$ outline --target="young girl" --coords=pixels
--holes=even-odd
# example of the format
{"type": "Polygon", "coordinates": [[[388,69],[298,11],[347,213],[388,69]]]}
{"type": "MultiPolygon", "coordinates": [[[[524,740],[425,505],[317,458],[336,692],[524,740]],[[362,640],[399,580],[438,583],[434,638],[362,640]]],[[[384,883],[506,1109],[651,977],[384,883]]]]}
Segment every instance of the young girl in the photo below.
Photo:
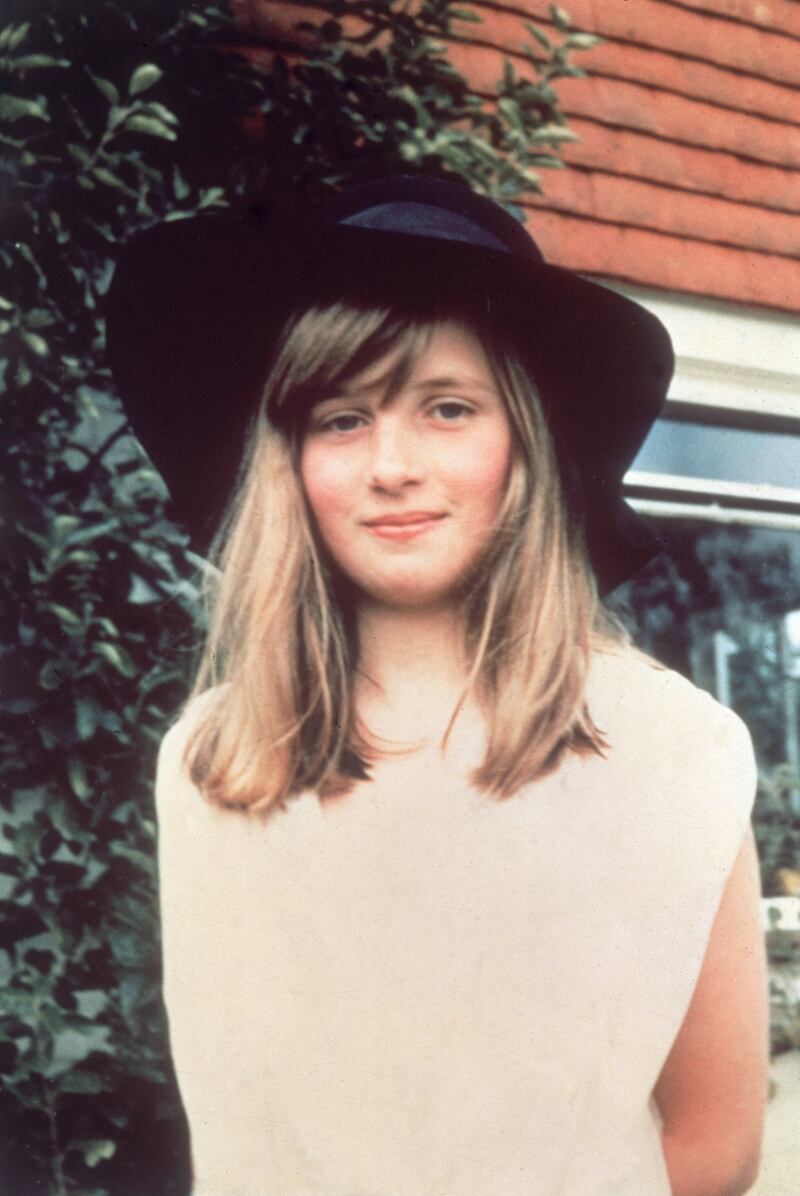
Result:
{"type": "Polygon", "coordinates": [[[621,479],[663,402],[672,362],[664,329],[637,305],[546,263],[514,219],[461,186],[418,179],[390,179],[349,193],[312,222],[283,214],[251,223],[216,217],[166,225],[133,244],[119,267],[108,310],[111,358],[136,427],[200,545],[217,523],[212,559],[218,565],[206,649],[192,701],[163,743],[157,783],[165,984],[174,1058],[191,1130],[196,1196],[730,1196],[755,1182],[766,1084],[765,985],[755,855],[747,823],[755,782],[749,738],[736,717],[682,679],[636,654],[603,611],[599,597],[652,555],[653,540],[621,498],[621,479]]]}

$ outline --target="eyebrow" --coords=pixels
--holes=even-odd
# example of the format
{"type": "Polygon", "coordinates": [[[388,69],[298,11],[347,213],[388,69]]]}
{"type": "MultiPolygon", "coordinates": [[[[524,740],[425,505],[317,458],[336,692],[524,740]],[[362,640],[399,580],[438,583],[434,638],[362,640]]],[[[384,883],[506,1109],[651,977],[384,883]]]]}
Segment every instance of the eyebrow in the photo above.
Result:
{"type": "Polygon", "coordinates": [[[411,388],[416,390],[465,386],[470,388],[483,390],[493,394],[498,393],[495,385],[464,375],[442,375],[421,380],[412,384],[411,388]]]}
{"type": "MultiPolygon", "coordinates": [[[[495,396],[499,394],[497,386],[469,376],[449,374],[429,377],[412,384],[409,389],[417,391],[465,387],[469,389],[479,390],[495,396]]],[[[323,404],[355,400],[378,390],[386,379],[378,379],[375,383],[364,387],[352,387],[346,384],[335,393],[322,397],[313,404],[315,407],[323,404]]],[[[392,398],[392,393],[385,393],[380,400],[381,405],[392,398]]]]}

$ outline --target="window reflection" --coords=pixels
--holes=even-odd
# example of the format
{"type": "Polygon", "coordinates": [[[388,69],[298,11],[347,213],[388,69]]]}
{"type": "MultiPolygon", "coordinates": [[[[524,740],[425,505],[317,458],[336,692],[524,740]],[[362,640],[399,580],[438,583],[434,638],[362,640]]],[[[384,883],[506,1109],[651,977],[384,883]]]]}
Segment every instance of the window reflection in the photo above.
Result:
{"type": "Polygon", "coordinates": [[[794,488],[800,483],[800,436],[774,431],[763,431],[662,418],[655,424],[633,467],[637,470],[727,481],[764,484],[794,488]]]}

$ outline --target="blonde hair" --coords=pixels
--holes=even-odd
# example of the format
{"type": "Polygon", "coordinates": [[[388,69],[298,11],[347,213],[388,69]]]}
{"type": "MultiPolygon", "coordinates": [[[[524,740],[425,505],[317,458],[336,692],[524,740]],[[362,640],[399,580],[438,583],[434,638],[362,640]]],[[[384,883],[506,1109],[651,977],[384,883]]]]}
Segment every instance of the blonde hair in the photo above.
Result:
{"type": "Polygon", "coordinates": [[[505,797],[556,768],[567,751],[602,752],[603,741],[585,706],[585,688],[592,641],[612,638],[588,563],[574,495],[565,493],[550,433],[533,382],[515,351],[473,317],[453,312],[418,316],[341,301],[309,309],[291,320],[284,333],[254,422],[239,488],[212,552],[220,571],[211,591],[209,628],[193,696],[211,689],[186,747],[190,778],[216,803],[266,812],[307,788],[323,794],[344,790],[364,776],[378,751],[359,726],[352,690],[359,646],[351,608],[342,599],[342,583],[317,544],[299,478],[298,457],[304,418],[312,403],[391,353],[391,385],[402,383],[438,321],[455,318],[471,326],[486,351],[511,422],[514,448],[507,490],[496,528],[479,567],[463,588],[465,645],[470,666],[464,694],[476,697],[487,721],[487,750],[472,782],[494,796],[505,797]]]}

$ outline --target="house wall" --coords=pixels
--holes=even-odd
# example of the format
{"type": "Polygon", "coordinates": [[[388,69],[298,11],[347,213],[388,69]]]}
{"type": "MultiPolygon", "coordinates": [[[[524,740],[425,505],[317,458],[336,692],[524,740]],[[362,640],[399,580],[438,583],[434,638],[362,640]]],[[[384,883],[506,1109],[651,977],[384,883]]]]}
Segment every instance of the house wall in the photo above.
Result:
{"type": "MultiPolygon", "coordinates": [[[[603,37],[602,44],[575,58],[590,72],[585,79],[559,81],[558,87],[570,125],[581,139],[564,151],[569,170],[543,173],[544,198],[530,204],[531,222],[550,259],[576,270],[644,286],[792,312],[800,312],[800,6],[787,0],[708,0],[704,3],[670,0],[567,0],[566,8],[577,27],[603,37]]],[[[523,12],[548,33],[547,0],[526,0],[522,5],[480,5],[479,44],[453,50],[463,69],[487,86],[496,75],[501,51],[518,57],[519,13],[523,12]]]]}
{"type": "MultiPolygon", "coordinates": [[[[586,79],[560,80],[557,85],[569,123],[580,139],[564,152],[569,169],[541,172],[545,196],[528,204],[532,228],[550,260],[573,269],[635,285],[790,312],[800,312],[800,7],[788,0],[564,0],[575,27],[600,35],[603,43],[575,57],[589,71],[586,79]]],[[[473,6],[482,24],[459,23],[449,56],[480,90],[490,91],[499,76],[504,54],[522,71],[530,69],[522,50],[525,19],[554,35],[548,0],[518,0],[516,4],[478,1],[473,6]]],[[[292,39],[297,20],[314,16],[310,8],[271,0],[233,0],[243,29],[255,37],[292,39]]]]}

